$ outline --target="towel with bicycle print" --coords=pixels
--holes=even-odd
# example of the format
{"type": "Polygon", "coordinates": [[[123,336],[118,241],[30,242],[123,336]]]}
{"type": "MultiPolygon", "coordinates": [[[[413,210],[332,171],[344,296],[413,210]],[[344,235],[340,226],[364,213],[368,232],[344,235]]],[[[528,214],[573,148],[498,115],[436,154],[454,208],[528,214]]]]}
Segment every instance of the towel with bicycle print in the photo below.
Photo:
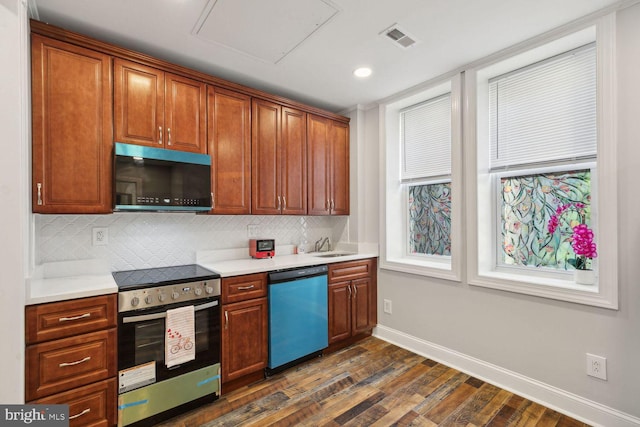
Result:
{"type": "Polygon", "coordinates": [[[165,341],[165,363],[167,367],[175,366],[195,359],[195,315],[194,306],[187,306],[174,309],[167,310],[165,341]]]}

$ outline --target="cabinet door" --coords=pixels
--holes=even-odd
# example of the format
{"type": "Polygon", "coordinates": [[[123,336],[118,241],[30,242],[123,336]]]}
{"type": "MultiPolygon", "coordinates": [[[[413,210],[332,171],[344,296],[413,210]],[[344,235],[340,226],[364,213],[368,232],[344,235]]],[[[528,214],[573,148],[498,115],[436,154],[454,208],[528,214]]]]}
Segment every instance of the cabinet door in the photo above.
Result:
{"type": "Polygon", "coordinates": [[[206,142],[206,85],[201,82],[168,73],[165,76],[165,147],[171,149],[201,153],[206,153],[207,149],[206,142]]]}
{"type": "Polygon", "coordinates": [[[164,122],[164,73],[156,69],[116,58],[114,64],[114,103],[115,125],[115,141],[134,144],[151,146],[163,148],[165,135],[164,122]]]}
{"type": "Polygon", "coordinates": [[[253,214],[277,214],[281,213],[282,199],[280,180],[280,123],[281,105],[258,99],[254,99],[252,103],[252,201],[251,210],[253,214]]]}
{"type": "Polygon", "coordinates": [[[223,383],[266,368],[268,358],[268,343],[267,339],[268,329],[268,312],[267,297],[227,305],[223,307],[222,358],[221,362],[222,370],[222,379],[223,383]]]}
{"type": "Polygon", "coordinates": [[[208,87],[208,147],[209,153],[212,157],[212,178],[213,208],[211,213],[220,214],[250,214],[251,178],[251,129],[250,124],[251,102],[250,97],[242,94],[214,87],[208,87]]]}
{"type": "Polygon", "coordinates": [[[371,278],[365,278],[351,281],[353,306],[352,307],[352,330],[353,334],[364,332],[371,329],[375,325],[371,323],[370,314],[372,310],[371,304],[373,303],[370,298],[371,286],[371,278]]]}
{"type": "Polygon", "coordinates": [[[341,282],[328,285],[328,306],[329,336],[328,340],[329,344],[351,337],[351,323],[352,319],[351,310],[352,306],[351,297],[351,289],[350,282],[341,282]]]}
{"type": "Polygon", "coordinates": [[[331,203],[331,213],[334,215],[349,215],[349,129],[347,124],[333,121],[331,127],[330,135],[331,147],[331,160],[330,164],[331,172],[331,203]]]}
{"type": "Polygon", "coordinates": [[[329,159],[330,151],[329,152],[328,132],[330,121],[322,117],[309,114],[307,122],[307,133],[308,137],[307,141],[308,153],[308,215],[326,215],[330,214],[330,205],[329,159]]]}
{"type": "Polygon", "coordinates": [[[33,169],[32,210],[37,213],[110,213],[112,209],[112,101],[111,57],[93,51],[39,36],[32,35],[32,110],[33,142],[32,153],[33,169]]]}
{"type": "Polygon", "coordinates": [[[307,160],[306,113],[283,106],[282,113],[280,161],[280,172],[282,203],[282,214],[306,215],[307,211],[307,160]]]}

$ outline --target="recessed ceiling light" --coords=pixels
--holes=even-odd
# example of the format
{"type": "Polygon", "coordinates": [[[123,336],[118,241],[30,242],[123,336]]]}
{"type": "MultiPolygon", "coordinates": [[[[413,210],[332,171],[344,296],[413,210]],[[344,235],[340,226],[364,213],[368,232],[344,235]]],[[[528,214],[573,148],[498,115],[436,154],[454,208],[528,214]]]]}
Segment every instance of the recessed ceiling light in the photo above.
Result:
{"type": "Polygon", "coordinates": [[[372,73],[372,72],[371,68],[366,67],[362,67],[355,70],[354,70],[353,74],[357,77],[363,78],[366,77],[370,76],[372,73]]]}

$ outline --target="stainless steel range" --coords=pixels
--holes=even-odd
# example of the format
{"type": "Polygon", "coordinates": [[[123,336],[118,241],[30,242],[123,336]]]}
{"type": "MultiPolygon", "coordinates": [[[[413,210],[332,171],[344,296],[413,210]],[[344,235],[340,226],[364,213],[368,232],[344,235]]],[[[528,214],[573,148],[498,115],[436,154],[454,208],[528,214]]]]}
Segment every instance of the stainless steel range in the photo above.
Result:
{"type": "Polygon", "coordinates": [[[220,388],[220,275],[197,265],[193,264],[168,267],[114,272],[113,276],[119,288],[118,344],[119,394],[118,401],[118,426],[150,426],[217,398],[220,388]]]}

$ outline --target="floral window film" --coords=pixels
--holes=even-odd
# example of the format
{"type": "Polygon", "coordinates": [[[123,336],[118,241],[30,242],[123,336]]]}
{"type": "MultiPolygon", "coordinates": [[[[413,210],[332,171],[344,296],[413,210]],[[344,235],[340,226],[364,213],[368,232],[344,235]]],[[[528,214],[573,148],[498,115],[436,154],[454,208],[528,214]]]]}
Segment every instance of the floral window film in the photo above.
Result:
{"type": "Polygon", "coordinates": [[[409,254],[440,255],[451,256],[451,183],[439,183],[437,184],[429,184],[409,186],[408,206],[409,210],[409,254]]]}
{"type": "Polygon", "coordinates": [[[579,170],[566,172],[538,174],[522,176],[504,177],[500,179],[501,207],[500,238],[502,243],[498,260],[503,265],[512,265],[567,270],[573,269],[572,260],[576,259],[571,244],[572,229],[582,221],[590,227],[591,170],[579,170]],[[573,210],[562,215],[558,226],[559,233],[548,233],[548,223],[558,207],[570,204],[585,205],[581,211],[573,210]]]}

